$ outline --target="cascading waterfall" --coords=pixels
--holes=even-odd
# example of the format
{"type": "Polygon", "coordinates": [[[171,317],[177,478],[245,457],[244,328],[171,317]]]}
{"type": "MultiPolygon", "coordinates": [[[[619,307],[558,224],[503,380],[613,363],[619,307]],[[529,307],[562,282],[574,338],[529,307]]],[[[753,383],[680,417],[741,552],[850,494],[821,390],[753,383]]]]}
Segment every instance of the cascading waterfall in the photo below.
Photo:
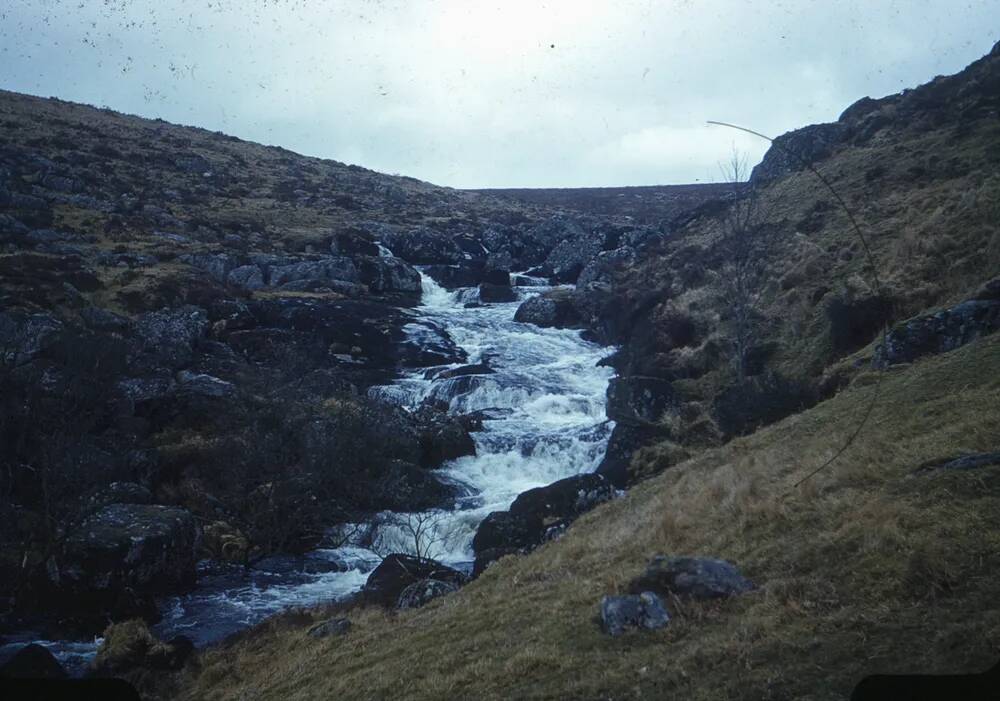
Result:
{"type": "MultiPolygon", "coordinates": [[[[469,363],[485,362],[493,373],[439,380],[425,379],[427,368],[415,369],[391,385],[373,388],[372,394],[413,409],[430,399],[458,414],[479,411],[484,415],[483,430],[473,434],[477,453],[445,464],[437,474],[464,487],[466,495],[451,510],[407,516],[386,514],[380,535],[383,550],[413,551],[414,540],[407,526],[407,519],[424,519],[427,554],[455,567],[469,569],[472,559],[471,542],[480,521],[491,511],[506,509],[520,492],[575,474],[594,470],[603,456],[612,425],[605,418],[605,390],[614,371],[596,364],[609,350],[583,340],[578,331],[540,328],[512,321],[518,303],[465,306],[477,298],[475,289],[447,292],[424,274],[422,304],[414,311],[419,320],[405,329],[416,344],[429,322],[445,330],[467,354],[469,363]]],[[[165,617],[153,630],[164,639],[183,633],[200,646],[215,642],[287,607],[309,605],[340,598],[359,589],[381,557],[357,545],[314,551],[303,558],[273,557],[248,572],[234,565],[204,563],[194,592],[160,602],[165,617]]],[[[84,642],[33,640],[50,648],[70,670],[81,672],[101,641],[84,642]]],[[[516,288],[521,299],[549,288],[527,285],[516,288]]],[[[26,640],[10,639],[6,644],[23,644],[26,640]]]]}

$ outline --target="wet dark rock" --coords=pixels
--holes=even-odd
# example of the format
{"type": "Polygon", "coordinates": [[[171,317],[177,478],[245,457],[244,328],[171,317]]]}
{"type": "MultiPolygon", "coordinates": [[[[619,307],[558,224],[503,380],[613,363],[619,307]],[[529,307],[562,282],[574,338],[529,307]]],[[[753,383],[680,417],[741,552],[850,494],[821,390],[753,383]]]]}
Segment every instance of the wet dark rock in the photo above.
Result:
{"type": "Polygon", "coordinates": [[[645,572],[630,583],[630,590],[634,592],[647,591],[701,599],[711,599],[728,597],[748,592],[754,589],[753,583],[746,579],[732,563],[720,559],[700,557],[678,557],[656,556],[648,564],[645,572]]]}
{"type": "Polygon", "coordinates": [[[420,424],[419,435],[421,450],[421,465],[430,468],[438,467],[444,462],[466,456],[476,454],[475,444],[464,421],[460,418],[428,409],[422,409],[415,417],[420,424]]]}
{"type": "Polygon", "coordinates": [[[601,626],[604,632],[612,636],[620,636],[629,628],[639,628],[649,630],[661,628],[669,623],[670,617],[661,599],[655,593],[647,591],[637,595],[615,596],[603,596],[600,603],[600,614],[601,626]]]}
{"type": "Polygon", "coordinates": [[[26,240],[32,243],[39,244],[47,244],[71,241],[78,239],[77,235],[67,232],[50,229],[39,229],[30,232],[25,236],[26,240]]]}
{"type": "Polygon", "coordinates": [[[464,362],[467,358],[466,352],[456,345],[443,327],[436,323],[425,319],[407,326],[408,336],[400,345],[399,360],[400,364],[406,367],[424,367],[464,362]]]}
{"type": "Polygon", "coordinates": [[[508,511],[491,512],[480,524],[472,543],[476,559],[474,572],[482,572],[490,562],[512,552],[528,552],[544,542],[560,536],[574,519],[603,502],[615,497],[614,487],[599,474],[582,474],[569,477],[546,486],[526,491],[518,496],[508,511]]]}
{"type": "Polygon", "coordinates": [[[111,504],[90,516],[68,533],[61,553],[48,562],[48,585],[56,591],[51,605],[92,615],[125,618],[147,612],[143,597],[180,592],[191,586],[195,580],[196,552],[200,532],[194,517],[183,509],[149,504],[111,504]]]}
{"type": "Polygon", "coordinates": [[[315,625],[308,629],[307,635],[314,638],[320,639],[329,637],[346,635],[350,631],[352,624],[350,620],[345,618],[332,618],[315,625]]]}
{"type": "Polygon", "coordinates": [[[484,282],[479,284],[479,300],[485,303],[502,303],[517,301],[517,292],[509,285],[500,285],[484,282]]]}
{"type": "Polygon", "coordinates": [[[420,273],[402,260],[394,257],[363,257],[358,259],[361,283],[367,284],[371,291],[377,294],[386,294],[399,293],[418,297],[421,291],[421,280],[420,273]]]}
{"type": "Polygon", "coordinates": [[[21,648],[5,663],[0,668],[0,678],[15,679],[66,679],[68,675],[62,666],[50,651],[42,645],[32,643],[21,648]]]}
{"type": "Polygon", "coordinates": [[[465,365],[455,368],[446,369],[433,375],[433,379],[447,379],[469,375],[475,375],[492,374],[495,372],[488,364],[487,360],[483,360],[475,364],[465,365]]]}
{"type": "Polygon", "coordinates": [[[656,427],[638,426],[633,426],[625,424],[617,424],[613,430],[608,442],[604,458],[595,473],[602,475],[617,488],[624,488],[632,485],[632,480],[629,470],[629,465],[634,454],[643,447],[650,445],[665,438],[665,433],[656,427]]]}
{"type": "Polygon", "coordinates": [[[532,520],[536,518],[544,520],[553,518],[566,519],[574,518],[590,510],[599,504],[614,498],[615,491],[612,485],[600,474],[591,473],[570,476],[546,486],[529,490],[520,494],[512,504],[509,510],[511,514],[525,516],[532,520]]]}
{"type": "Polygon", "coordinates": [[[886,336],[885,342],[876,349],[873,359],[873,366],[879,370],[894,364],[911,362],[923,356],[948,352],[1000,329],[1000,300],[986,298],[968,300],[948,309],[914,318],[896,325],[886,336]]]}
{"type": "Polygon", "coordinates": [[[423,579],[407,586],[401,593],[396,603],[396,609],[403,610],[421,607],[435,599],[453,593],[459,589],[459,585],[452,582],[435,579],[423,579]]]}
{"type": "Polygon", "coordinates": [[[503,549],[510,551],[533,548],[539,544],[544,531],[544,524],[541,517],[524,514],[514,514],[508,511],[497,511],[489,514],[479,525],[472,543],[473,550],[477,556],[488,551],[503,549]]]}
{"type": "Polygon", "coordinates": [[[335,233],[330,244],[330,253],[334,255],[349,256],[356,256],[360,255],[378,257],[380,253],[378,246],[373,240],[370,234],[359,229],[351,229],[335,233]]]}
{"type": "Polygon", "coordinates": [[[528,299],[519,306],[514,317],[515,321],[534,324],[541,327],[548,327],[563,328],[575,326],[582,321],[574,302],[572,294],[564,290],[554,290],[528,299]]]}
{"type": "Polygon", "coordinates": [[[458,571],[431,559],[402,554],[391,554],[384,559],[369,576],[362,590],[364,596],[370,601],[390,608],[395,606],[404,590],[411,585],[429,579],[439,581],[459,587],[466,583],[467,579],[465,575],[458,571]]]}
{"type": "Polygon", "coordinates": [[[613,378],[609,383],[607,394],[607,416],[618,423],[633,426],[643,426],[657,423],[665,411],[678,410],[679,404],[670,381],[652,377],[632,376],[613,378]]]}
{"type": "Polygon", "coordinates": [[[446,290],[454,290],[460,288],[477,286],[483,280],[484,266],[480,265],[442,265],[430,265],[423,269],[425,273],[446,290]]]}

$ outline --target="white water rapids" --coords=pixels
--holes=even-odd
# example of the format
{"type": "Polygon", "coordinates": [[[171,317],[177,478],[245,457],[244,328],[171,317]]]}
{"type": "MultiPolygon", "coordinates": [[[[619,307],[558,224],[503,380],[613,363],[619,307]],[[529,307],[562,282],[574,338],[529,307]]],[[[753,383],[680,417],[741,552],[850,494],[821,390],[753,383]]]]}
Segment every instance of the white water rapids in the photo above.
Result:
{"type": "MultiPolygon", "coordinates": [[[[451,413],[462,414],[486,409],[483,430],[473,433],[476,455],[449,461],[437,473],[465,487],[465,495],[452,509],[434,513],[428,555],[467,571],[473,558],[471,542],[480,521],[491,511],[507,509],[519,493],[574,474],[593,471],[602,459],[611,427],[605,416],[605,390],[614,371],[596,364],[610,350],[583,340],[579,331],[540,328],[512,320],[520,300],[549,288],[518,287],[518,302],[466,307],[464,303],[476,299],[475,289],[448,292],[424,275],[422,304],[414,310],[415,322],[406,329],[416,343],[429,321],[444,329],[467,354],[469,365],[485,360],[494,373],[441,380],[424,379],[426,368],[411,370],[391,385],[373,388],[372,393],[411,409],[430,399],[447,404],[451,413]]],[[[254,569],[204,563],[194,592],[160,602],[165,617],[153,630],[160,636],[188,635],[198,647],[215,642],[285,608],[335,600],[360,589],[381,557],[363,548],[354,546],[317,550],[301,558],[271,558],[254,569]]],[[[80,672],[92,656],[99,641],[74,642],[34,640],[50,648],[69,669],[80,672]]],[[[406,528],[390,525],[382,529],[382,551],[412,551],[414,539],[406,528]]],[[[22,644],[31,638],[6,641],[7,646],[22,644]]]]}

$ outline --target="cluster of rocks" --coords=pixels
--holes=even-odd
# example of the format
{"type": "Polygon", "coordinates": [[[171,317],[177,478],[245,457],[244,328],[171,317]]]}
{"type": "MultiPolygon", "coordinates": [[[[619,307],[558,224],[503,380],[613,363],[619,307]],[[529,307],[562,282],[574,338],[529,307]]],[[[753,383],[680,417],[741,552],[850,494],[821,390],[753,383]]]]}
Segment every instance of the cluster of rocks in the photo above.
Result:
{"type": "Polygon", "coordinates": [[[599,603],[600,624],[603,630],[611,636],[620,636],[630,628],[649,629],[662,628],[670,622],[670,615],[662,599],[671,598],[695,600],[709,600],[727,598],[752,591],[756,586],[743,576],[731,562],[714,558],[656,556],[648,564],[644,572],[629,584],[630,594],[618,596],[604,596],[599,603]]]}
{"type": "Polygon", "coordinates": [[[397,553],[388,555],[370,574],[362,590],[364,600],[387,608],[401,610],[420,607],[439,597],[455,592],[469,580],[465,574],[432,559],[397,553]]]}

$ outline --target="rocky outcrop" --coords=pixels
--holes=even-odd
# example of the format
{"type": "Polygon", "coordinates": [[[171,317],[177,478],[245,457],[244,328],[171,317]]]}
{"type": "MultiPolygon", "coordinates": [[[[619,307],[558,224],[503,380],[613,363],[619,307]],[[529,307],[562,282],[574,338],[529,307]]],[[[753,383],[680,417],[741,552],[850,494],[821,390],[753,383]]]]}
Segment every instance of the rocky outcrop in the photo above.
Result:
{"type": "Polygon", "coordinates": [[[994,281],[984,287],[980,295],[950,308],[917,317],[896,325],[886,335],[884,342],[877,347],[873,359],[873,366],[879,370],[894,364],[911,362],[923,356],[948,352],[1000,329],[1000,294],[993,296],[999,284],[994,281]]]}
{"type": "Polygon", "coordinates": [[[412,585],[427,580],[433,580],[458,587],[466,583],[466,576],[460,572],[431,559],[402,554],[391,554],[385,558],[379,566],[371,572],[362,590],[362,594],[367,600],[390,608],[395,607],[404,591],[412,585]]]}
{"type": "Polygon", "coordinates": [[[194,583],[198,544],[200,533],[194,517],[183,509],[147,504],[111,504],[94,513],[68,534],[61,553],[50,560],[47,566],[48,585],[56,592],[52,604],[57,608],[67,606],[76,611],[88,608],[95,619],[105,616],[120,619],[140,615],[155,615],[155,606],[151,606],[151,597],[185,590],[194,583]]]}
{"type": "Polygon", "coordinates": [[[657,556],[649,562],[644,573],[630,583],[630,591],[637,592],[649,591],[696,599],[712,599],[723,598],[745,593],[754,589],[754,584],[744,577],[732,563],[720,559],[700,557],[679,557],[657,556]]]}
{"type": "Polygon", "coordinates": [[[604,596],[600,603],[600,620],[603,631],[612,636],[620,636],[629,628],[639,628],[649,630],[661,628],[669,623],[670,617],[660,597],[650,591],[636,595],[616,596],[604,596]]]}
{"type": "Polygon", "coordinates": [[[132,366],[139,370],[159,369],[178,370],[187,366],[192,362],[196,343],[205,335],[209,324],[206,311],[199,307],[190,305],[141,314],[135,321],[133,348],[129,359],[132,366]]]}

